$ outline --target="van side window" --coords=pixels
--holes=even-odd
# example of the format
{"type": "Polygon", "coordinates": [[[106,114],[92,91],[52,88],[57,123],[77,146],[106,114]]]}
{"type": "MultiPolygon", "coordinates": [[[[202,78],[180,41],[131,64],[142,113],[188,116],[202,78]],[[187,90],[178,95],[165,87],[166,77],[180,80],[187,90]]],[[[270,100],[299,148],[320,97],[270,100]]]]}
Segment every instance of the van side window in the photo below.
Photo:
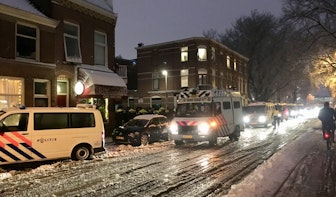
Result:
{"type": "Polygon", "coordinates": [[[224,110],[231,109],[231,103],[229,102],[223,102],[223,108],[224,110]]]}
{"type": "Polygon", "coordinates": [[[241,106],[239,101],[234,101],[233,106],[234,104],[234,109],[240,108],[240,106],[241,106]]]}
{"type": "Polygon", "coordinates": [[[216,115],[221,114],[221,106],[220,102],[216,102],[215,104],[214,102],[214,108],[215,106],[214,113],[216,115]]]}
{"type": "Polygon", "coordinates": [[[34,129],[36,130],[53,129],[74,128],[95,127],[95,121],[94,114],[92,113],[35,113],[34,116],[34,129]]]}
{"type": "Polygon", "coordinates": [[[2,130],[3,132],[20,131],[27,131],[27,127],[29,114],[27,113],[16,113],[18,114],[13,114],[8,116],[2,121],[3,125],[2,130]]]}
{"type": "Polygon", "coordinates": [[[68,126],[68,114],[66,113],[35,113],[34,116],[34,128],[35,130],[52,129],[56,129],[67,128],[68,126]]]}
{"type": "Polygon", "coordinates": [[[93,127],[95,127],[95,121],[93,113],[71,113],[70,116],[71,120],[71,124],[70,127],[73,128],[93,127]]]}

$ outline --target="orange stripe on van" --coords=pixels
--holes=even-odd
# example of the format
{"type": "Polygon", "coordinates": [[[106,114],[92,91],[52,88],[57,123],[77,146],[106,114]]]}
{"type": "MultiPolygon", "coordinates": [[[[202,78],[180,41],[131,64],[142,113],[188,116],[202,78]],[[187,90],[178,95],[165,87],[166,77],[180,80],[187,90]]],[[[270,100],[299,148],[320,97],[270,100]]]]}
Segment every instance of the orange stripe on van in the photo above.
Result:
{"type": "Polygon", "coordinates": [[[16,137],[20,139],[24,142],[30,146],[32,146],[32,144],[31,140],[30,140],[23,136],[19,133],[17,132],[13,132],[12,134],[16,136],[16,137]]]}
{"type": "Polygon", "coordinates": [[[16,146],[17,148],[19,145],[19,143],[6,134],[3,134],[3,138],[10,142],[12,144],[16,146]]]}
{"type": "Polygon", "coordinates": [[[0,147],[5,148],[5,143],[4,143],[0,141],[0,147]]]}

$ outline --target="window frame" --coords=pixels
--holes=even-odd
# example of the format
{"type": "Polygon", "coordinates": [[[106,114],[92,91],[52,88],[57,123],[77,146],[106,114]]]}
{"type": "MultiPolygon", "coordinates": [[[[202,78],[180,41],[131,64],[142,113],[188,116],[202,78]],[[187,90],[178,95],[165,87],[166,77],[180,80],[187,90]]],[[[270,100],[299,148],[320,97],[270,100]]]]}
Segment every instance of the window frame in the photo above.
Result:
{"type": "Polygon", "coordinates": [[[65,53],[65,57],[67,62],[82,63],[81,49],[80,44],[80,26],[77,24],[66,21],[64,21],[63,32],[64,49],[65,53]],[[77,41],[77,45],[78,55],[80,57],[72,57],[68,55],[68,50],[66,37],[67,38],[73,39],[77,41]],[[67,25],[71,26],[76,27],[77,31],[77,35],[75,36],[65,32],[65,26],[67,25]]]}
{"type": "Polygon", "coordinates": [[[106,66],[107,68],[108,62],[108,56],[107,39],[107,34],[104,32],[99,31],[95,30],[94,33],[94,64],[97,65],[102,66],[106,66]],[[97,64],[97,62],[95,61],[97,61],[96,57],[97,47],[103,47],[104,49],[104,64],[97,64]],[[96,39],[96,35],[99,34],[103,36],[104,36],[104,43],[98,42],[96,39]]]}
{"type": "Polygon", "coordinates": [[[21,59],[33,61],[39,61],[40,55],[39,56],[40,50],[40,32],[38,27],[36,26],[23,23],[16,23],[15,26],[15,58],[17,59],[21,59]],[[19,56],[18,53],[18,37],[35,40],[35,57],[29,58],[30,57],[19,56]],[[35,29],[35,37],[31,37],[31,36],[18,33],[18,26],[22,26],[35,29]]]}
{"type": "Polygon", "coordinates": [[[203,45],[199,45],[201,46],[198,46],[197,53],[197,57],[198,61],[207,61],[207,47],[203,45]]]}
{"type": "Polygon", "coordinates": [[[188,60],[188,46],[184,46],[186,47],[181,47],[180,51],[181,49],[181,62],[187,62],[188,60]]]}
{"type": "Polygon", "coordinates": [[[51,103],[51,82],[49,80],[45,79],[36,79],[36,77],[33,81],[33,88],[34,100],[34,104],[35,108],[37,106],[37,102],[35,102],[39,99],[47,99],[47,107],[49,107],[51,103]],[[36,83],[46,83],[46,94],[37,94],[36,91],[36,83]]]}

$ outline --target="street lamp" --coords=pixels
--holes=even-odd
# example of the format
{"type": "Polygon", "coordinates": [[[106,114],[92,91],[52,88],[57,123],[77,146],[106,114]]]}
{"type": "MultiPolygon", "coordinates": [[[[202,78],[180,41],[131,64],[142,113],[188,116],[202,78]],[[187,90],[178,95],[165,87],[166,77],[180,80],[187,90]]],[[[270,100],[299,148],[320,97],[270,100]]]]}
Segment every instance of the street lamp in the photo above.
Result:
{"type": "Polygon", "coordinates": [[[167,81],[168,71],[167,70],[163,70],[162,73],[165,77],[165,91],[166,93],[165,98],[166,96],[165,101],[165,109],[167,109],[167,96],[168,98],[167,93],[167,81]]]}

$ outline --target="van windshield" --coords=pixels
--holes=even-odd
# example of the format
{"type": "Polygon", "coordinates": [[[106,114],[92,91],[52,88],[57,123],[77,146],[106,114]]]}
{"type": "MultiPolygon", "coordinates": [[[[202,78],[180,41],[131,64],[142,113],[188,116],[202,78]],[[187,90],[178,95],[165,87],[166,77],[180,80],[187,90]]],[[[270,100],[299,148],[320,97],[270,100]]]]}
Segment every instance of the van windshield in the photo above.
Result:
{"type": "Polygon", "coordinates": [[[176,110],[176,115],[174,116],[181,117],[189,116],[192,117],[206,117],[211,116],[212,112],[211,111],[211,103],[181,103],[183,104],[178,104],[176,110]]]}
{"type": "Polygon", "coordinates": [[[244,113],[247,114],[261,113],[265,113],[265,106],[261,105],[263,106],[248,106],[244,107],[244,113]]]}

